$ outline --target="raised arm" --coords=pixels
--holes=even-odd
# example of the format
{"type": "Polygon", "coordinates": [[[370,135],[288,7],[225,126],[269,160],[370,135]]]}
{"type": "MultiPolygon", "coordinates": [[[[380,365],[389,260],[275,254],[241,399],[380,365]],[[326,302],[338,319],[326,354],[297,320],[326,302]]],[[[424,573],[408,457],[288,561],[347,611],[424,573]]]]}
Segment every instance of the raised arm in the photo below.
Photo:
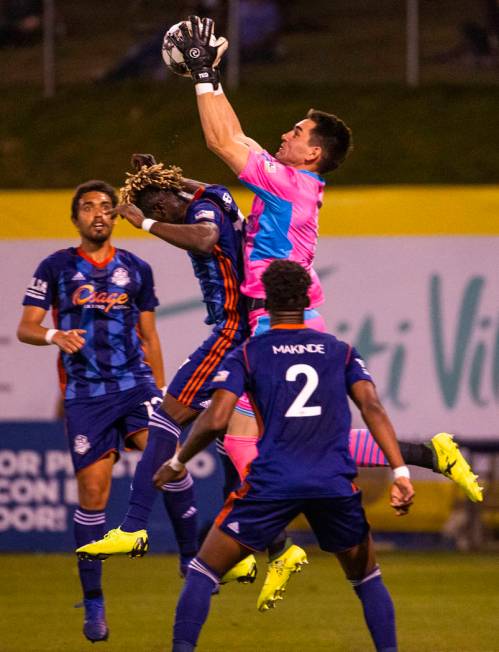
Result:
{"type": "Polygon", "coordinates": [[[223,92],[217,95],[211,88],[200,89],[204,92],[199,94],[200,88],[205,84],[199,84],[196,88],[198,110],[204,135],[208,148],[220,158],[238,175],[242,172],[247,163],[250,150],[262,151],[260,145],[244,134],[238,119],[232,107],[223,92]]]}
{"type": "Polygon", "coordinates": [[[178,32],[169,36],[183,55],[185,63],[190,72],[195,83],[199,114],[203,131],[208,148],[216,154],[238,175],[244,168],[247,162],[250,149],[262,150],[259,145],[243,133],[239,120],[232,107],[223,93],[218,81],[218,73],[216,69],[227,46],[227,42],[224,38],[214,39],[214,25],[211,19],[189,16],[190,30],[187,23],[181,23],[178,32]]]}
{"type": "MultiPolygon", "coordinates": [[[[216,224],[209,222],[200,222],[197,224],[174,224],[150,220],[147,224],[149,232],[168,243],[182,249],[198,253],[210,254],[219,238],[219,230],[216,224]]],[[[134,226],[140,229],[146,219],[143,213],[138,207],[133,204],[122,204],[117,206],[108,213],[111,215],[120,215],[128,221],[134,226]]]]}

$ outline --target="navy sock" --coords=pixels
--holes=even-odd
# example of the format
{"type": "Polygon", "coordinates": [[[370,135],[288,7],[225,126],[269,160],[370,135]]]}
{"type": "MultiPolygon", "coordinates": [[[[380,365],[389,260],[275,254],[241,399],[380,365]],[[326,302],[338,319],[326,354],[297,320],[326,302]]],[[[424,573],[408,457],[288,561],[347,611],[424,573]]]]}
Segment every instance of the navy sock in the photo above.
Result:
{"type": "Polygon", "coordinates": [[[173,526],[181,558],[181,565],[187,565],[197,553],[198,549],[198,530],[197,509],[195,505],[193,482],[192,476],[188,472],[186,476],[174,482],[163,485],[162,489],[163,491],[162,496],[165,507],[173,526]]]}
{"type": "Polygon", "coordinates": [[[160,407],[155,410],[148,423],[148,443],[137,466],[133,479],[128,511],[122,524],[121,529],[128,532],[133,532],[147,527],[147,523],[157,495],[157,491],[153,484],[153,475],[162,464],[174,455],[180,432],[180,426],[160,407]]]}
{"type": "MultiPolygon", "coordinates": [[[[77,507],[73,517],[74,533],[77,548],[91,542],[102,538],[105,531],[105,512],[98,510],[87,510],[81,507],[77,507]]],[[[85,598],[90,599],[102,596],[102,562],[98,561],[78,560],[78,569],[81,584],[85,598]]]]}
{"type": "Polygon", "coordinates": [[[396,652],[397,648],[394,607],[389,593],[382,581],[380,569],[377,567],[370,574],[361,580],[351,582],[357,595],[362,603],[365,619],[375,645],[377,652],[396,652]]]}
{"type": "Polygon", "coordinates": [[[202,627],[208,616],[213,589],[218,586],[219,578],[214,571],[203,562],[196,558],[190,563],[188,573],[176,609],[172,652],[187,652],[195,647],[202,627]]]}

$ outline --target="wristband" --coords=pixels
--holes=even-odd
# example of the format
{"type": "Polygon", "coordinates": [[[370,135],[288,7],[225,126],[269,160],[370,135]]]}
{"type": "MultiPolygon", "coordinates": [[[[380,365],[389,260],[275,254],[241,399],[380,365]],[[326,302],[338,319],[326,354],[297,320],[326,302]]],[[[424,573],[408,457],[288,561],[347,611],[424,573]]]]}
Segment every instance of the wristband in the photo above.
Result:
{"type": "Polygon", "coordinates": [[[176,452],[175,455],[169,460],[168,464],[173,470],[178,472],[183,470],[186,467],[183,463],[178,460],[178,455],[176,452]]]}
{"type": "Polygon", "coordinates": [[[209,93],[214,93],[214,87],[212,83],[206,82],[202,82],[200,83],[196,83],[195,86],[195,91],[197,96],[198,96],[209,93]]]}
{"type": "Polygon", "coordinates": [[[214,95],[216,96],[224,94],[223,88],[221,83],[219,83],[217,88],[214,91],[214,95]]]}
{"type": "Polygon", "coordinates": [[[56,336],[54,335],[60,331],[52,328],[47,330],[44,336],[44,338],[47,343],[48,344],[52,344],[53,337],[56,336]]]}
{"type": "Polygon", "coordinates": [[[156,220],[148,218],[144,219],[141,225],[141,227],[144,231],[149,232],[150,232],[151,227],[158,221],[156,220]]]}
{"type": "Polygon", "coordinates": [[[410,479],[410,472],[408,467],[404,465],[393,469],[393,476],[394,480],[403,477],[410,479]]]}

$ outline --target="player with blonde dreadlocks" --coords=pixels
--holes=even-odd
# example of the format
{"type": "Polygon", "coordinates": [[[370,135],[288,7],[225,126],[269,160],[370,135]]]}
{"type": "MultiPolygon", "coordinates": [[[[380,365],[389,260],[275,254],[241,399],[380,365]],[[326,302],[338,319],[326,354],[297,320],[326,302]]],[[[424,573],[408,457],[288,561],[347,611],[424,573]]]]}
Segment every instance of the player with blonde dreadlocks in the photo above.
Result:
{"type": "MultiPolygon", "coordinates": [[[[131,160],[137,172],[128,175],[121,193],[121,203],[109,215],[120,214],[135,226],[145,230],[173,245],[188,250],[208,311],[207,323],[214,324],[213,334],[187,361],[178,371],[169,387],[161,408],[154,413],[149,424],[149,443],[136,471],[129,511],[121,529],[112,530],[106,538],[78,549],[89,558],[105,558],[111,554],[129,553],[137,540],[147,536],[146,530],[134,531],[137,526],[144,528],[154,500],[151,479],[155,470],[173,455],[172,442],[165,444],[170,432],[177,440],[179,429],[197,416],[209,398],[208,386],[226,354],[246,337],[246,322],[240,316],[245,314],[238,287],[241,279],[239,212],[228,190],[220,186],[208,186],[183,178],[181,169],[174,166],[166,168],[149,155],[135,155],[131,160]]],[[[466,461],[453,443],[453,453],[462,482],[458,481],[440,461],[439,446],[443,452],[450,438],[445,432],[433,437],[431,444],[400,443],[406,462],[442,473],[462,486],[471,500],[482,501],[481,490],[466,461]]],[[[350,452],[358,466],[387,466],[386,462],[368,430],[351,430],[350,435],[350,452]],[[356,453],[367,449],[375,459],[366,461],[356,453]]],[[[246,558],[223,579],[253,580],[255,571],[254,559],[246,558]]],[[[219,448],[226,473],[226,490],[237,485],[238,476],[222,444],[219,448]]],[[[282,534],[276,539],[272,554],[277,560],[284,551],[302,551],[282,534]]],[[[178,500],[181,490],[170,483],[162,486],[164,497],[170,493],[178,500]]],[[[245,452],[249,462],[256,454],[256,445],[245,452]]],[[[258,601],[266,608],[265,583],[258,601]]],[[[173,469],[175,458],[167,463],[173,469]]],[[[188,554],[182,557],[187,562],[188,554]]]]}
{"type": "MultiPolygon", "coordinates": [[[[150,417],[148,443],[134,475],[128,511],[121,526],[107,533],[103,539],[77,549],[80,558],[103,559],[115,554],[142,555],[148,538],[146,527],[157,493],[152,481],[153,475],[161,465],[175,455],[181,429],[198,416],[209,400],[209,386],[225,356],[244,341],[248,334],[245,306],[239,291],[243,268],[242,259],[240,211],[226,187],[215,185],[206,185],[183,178],[181,169],[175,166],[166,167],[149,155],[136,154],[131,158],[135,173],[128,173],[125,184],[121,191],[121,203],[107,213],[111,216],[121,215],[137,228],[141,228],[172,245],[187,250],[207,308],[206,323],[214,326],[212,334],[187,360],[178,370],[168,388],[162,404],[150,417]]],[[[198,550],[192,543],[196,540],[195,509],[193,505],[192,477],[185,471],[177,480],[162,487],[163,497],[180,547],[182,575],[198,550]]],[[[224,580],[253,581],[256,574],[256,561],[251,555],[231,570],[224,580]]],[[[221,447],[227,486],[231,488],[238,483],[238,474],[221,447]]]]}

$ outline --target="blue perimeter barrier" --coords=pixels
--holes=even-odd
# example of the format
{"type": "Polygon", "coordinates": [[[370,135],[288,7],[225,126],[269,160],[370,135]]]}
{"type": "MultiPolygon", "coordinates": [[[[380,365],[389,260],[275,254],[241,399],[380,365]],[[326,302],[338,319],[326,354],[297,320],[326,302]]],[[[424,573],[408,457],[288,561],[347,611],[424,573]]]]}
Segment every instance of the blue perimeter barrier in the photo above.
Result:
{"type": "MultiPolygon", "coordinates": [[[[68,552],[74,550],[73,527],[73,514],[78,503],[76,484],[63,426],[61,422],[0,422],[0,552],[68,552]]],[[[195,490],[201,528],[207,527],[222,507],[222,467],[215,449],[212,445],[195,458],[189,466],[195,481],[195,490]]],[[[119,525],[126,511],[131,481],[140,453],[122,453],[120,460],[114,467],[111,496],[106,511],[108,529],[119,525]]],[[[150,536],[150,548],[152,552],[175,552],[177,548],[173,532],[159,492],[148,528],[150,536]]]]}

